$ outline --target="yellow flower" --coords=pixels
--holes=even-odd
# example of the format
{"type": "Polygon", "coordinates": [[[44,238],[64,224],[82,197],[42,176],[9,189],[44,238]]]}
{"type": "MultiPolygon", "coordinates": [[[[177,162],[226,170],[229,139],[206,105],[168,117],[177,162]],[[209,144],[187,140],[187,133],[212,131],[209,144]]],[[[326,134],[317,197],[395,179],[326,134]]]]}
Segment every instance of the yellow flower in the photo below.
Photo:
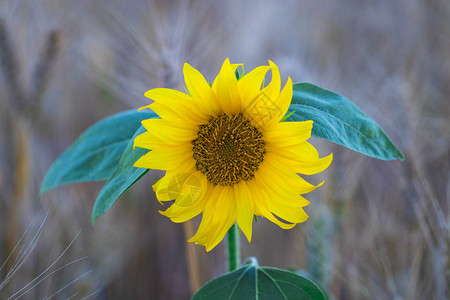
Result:
{"type": "Polygon", "coordinates": [[[183,70],[188,94],[173,89],[159,88],[145,92],[145,96],[155,101],[144,108],[153,109],[161,118],[141,121],[147,131],[135,138],[134,146],[152,150],[134,163],[135,167],[164,170],[167,174],[152,187],[159,201],[175,201],[163,214],[175,222],[184,222],[202,213],[202,220],[197,232],[189,241],[204,245],[208,252],[219,243],[232,225],[236,222],[250,243],[254,216],[263,216],[284,229],[289,229],[309,218],[302,208],[310,203],[300,195],[310,192],[317,188],[300,177],[297,173],[309,175],[324,171],[332,161],[332,155],[320,159],[316,149],[308,141],[314,121],[294,122],[279,122],[287,112],[292,98],[293,89],[290,77],[280,93],[281,81],[278,67],[269,60],[269,66],[259,66],[237,80],[235,74],[238,64],[231,64],[227,58],[211,87],[199,71],[186,63],[183,70]],[[261,89],[265,75],[270,69],[272,73],[271,83],[261,89]]]}

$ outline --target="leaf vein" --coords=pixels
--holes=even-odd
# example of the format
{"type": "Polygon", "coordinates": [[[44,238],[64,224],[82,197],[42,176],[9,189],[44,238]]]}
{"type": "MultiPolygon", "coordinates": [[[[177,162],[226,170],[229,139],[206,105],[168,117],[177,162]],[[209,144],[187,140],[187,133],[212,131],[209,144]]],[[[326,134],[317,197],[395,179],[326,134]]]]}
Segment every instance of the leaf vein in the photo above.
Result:
{"type": "Polygon", "coordinates": [[[245,275],[250,269],[250,267],[247,267],[247,270],[244,271],[241,276],[237,279],[237,283],[236,284],[233,288],[233,289],[228,298],[228,300],[230,300],[235,292],[240,282],[245,275]]]}
{"type": "Polygon", "coordinates": [[[276,280],[277,279],[275,279],[267,273],[264,269],[260,269],[260,271],[264,273],[265,275],[271,279],[277,288],[280,292],[284,299],[288,300],[287,296],[286,296],[281,288],[278,284],[276,280]]]}

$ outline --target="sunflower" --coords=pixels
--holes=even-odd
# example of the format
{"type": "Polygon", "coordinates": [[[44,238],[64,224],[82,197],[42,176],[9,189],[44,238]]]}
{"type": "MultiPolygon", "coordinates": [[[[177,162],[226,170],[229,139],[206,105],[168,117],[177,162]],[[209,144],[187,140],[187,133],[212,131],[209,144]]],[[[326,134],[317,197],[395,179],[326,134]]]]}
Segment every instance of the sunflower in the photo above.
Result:
{"type": "Polygon", "coordinates": [[[280,122],[287,112],[292,98],[293,88],[290,77],[282,90],[279,69],[271,60],[268,66],[260,66],[238,79],[234,75],[239,64],[231,64],[227,58],[212,85],[207,82],[201,73],[186,63],[183,72],[188,93],[164,88],[157,88],[146,92],[145,96],[153,100],[152,104],[142,108],[149,108],[159,115],[160,119],[143,120],[142,124],[147,131],[135,138],[133,146],[152,150],[136,161],[134,167],[165,170],[165,176],[152,186],[160,203],[175,200],[169,208],[161,213],[177,223],[184,222],[202,213],[202,219],[197,232],[189,241],[202,245],[209,251],[218,245],[235,221],[250,243],[252,236],[252,223],[255,215],[264,217],[284,229],[289,229],[309,218],[303,209],[309,202],[301,195],[312,191],[317,187],[305,181],[298,174],[311,175],[322,171],[328,167],[332,160],[332,154],[320,159],[316,149],[306,141],[310,138],[313,121],[295,122],[280,122]],[[262,88],[266,73],[270,70],[272,74],[271,83],[262,88]]]}

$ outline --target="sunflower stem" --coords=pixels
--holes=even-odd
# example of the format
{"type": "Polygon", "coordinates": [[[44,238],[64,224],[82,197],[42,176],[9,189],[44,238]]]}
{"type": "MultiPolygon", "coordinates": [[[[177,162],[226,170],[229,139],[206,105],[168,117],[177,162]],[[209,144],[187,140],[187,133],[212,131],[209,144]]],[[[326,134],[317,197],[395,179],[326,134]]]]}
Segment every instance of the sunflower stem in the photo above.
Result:
{"type": "Polygon", "coordinates": [[[228,268],[229,272],[233,271],[239,268],[240,266],[240,249],[239,230],[238,226],[235,224],[229,229],[227,236],[228,234],[227,260],[228,258],[228,268]]]}

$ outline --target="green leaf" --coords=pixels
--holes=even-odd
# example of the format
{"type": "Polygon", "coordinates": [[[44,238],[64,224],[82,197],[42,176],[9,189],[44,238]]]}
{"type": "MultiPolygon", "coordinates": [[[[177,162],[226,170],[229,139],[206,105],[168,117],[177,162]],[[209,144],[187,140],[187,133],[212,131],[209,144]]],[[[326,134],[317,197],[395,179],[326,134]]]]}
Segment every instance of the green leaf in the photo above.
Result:
{"type": "Polygon", "coordinates": [[[141,126],[135,133],[133,137],[129,141],[121,157],[116,170],[103,187],[95,202],[92,214],[92,225],[98,217],[104,214],[123,193],[149,171],[149,169],[133,167],[133,165],[138,159],[149,151],[148,149],[138,148],[133,149],[134,138],[138,135],[146,131],[144,127],[141,126]]]}
{"type": "Polygon", "coordinates": [[[235,72],[235,76],[238,81],[240,79],[240,75],[238,70],[236,68],[235,72]]]}
{"type": "Polygon", "coordinates": [[[241,66],[242,68],[242,73],[241,75],[236,67],[235,73],[235,76],[237,80],[240,80],[241,77],[245,75],[245,70],[243,65],[241,66]]]}
{"type": "Polygon", "coordinates": [[[312,135],[319,138],[325,139],[366,155],[383,160],[391,160],[399,158],[403,160],[403,154],[399,151],[382,130],[376,122],[366,115],[353,103],[348,99],[342,96],[309,83],[300,83],[293,86],[293,98],[289,110],[290,112],[295,111],[289,120],[296,121],[314,120],[314,123],[312,131],[312,135]]]}
{"type": "Polygon", "coordinates": [[[86,181],[94,181],[107,180],[114,172],[125,148],[136,131],[141,125],[141,120],[156,117],[156,114],[150,111],[139,111],[133,110],[119,113],[101,120],[86,130],[52,165],[46,175],[41,186],[41,194],[56,187],[67,184],[86,181]]]}
{"type": "Polygon", "coordinates": [[[222,299],[233,300],[249,299],[270,300],[300,300],[304,299],[317,300],[327,299],[325,295],[314,282],[308,279],[288,271],[275,268],[265,267],[260,267],[255,263],[245,266],[235,271],[228,273],[209,282],[204,286],[193,296],[192,300],[222,299]]]}
{"type": "Polygon", "coordinates": [[[295,110],[293,111],[288,114],[287,114],[279,121],[280,123],[285,121],[295,113],[295,110]]]}

